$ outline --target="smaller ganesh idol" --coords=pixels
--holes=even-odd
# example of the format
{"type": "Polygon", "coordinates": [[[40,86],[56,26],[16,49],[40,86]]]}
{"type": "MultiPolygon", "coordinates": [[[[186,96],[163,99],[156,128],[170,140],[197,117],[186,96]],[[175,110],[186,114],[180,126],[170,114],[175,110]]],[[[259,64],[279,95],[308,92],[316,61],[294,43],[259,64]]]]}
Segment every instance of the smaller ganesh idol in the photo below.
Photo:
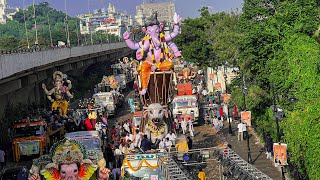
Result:
{"type": "Polygon", "coordinates": [[[33,161],[33,164],[30,170],[30,174],[28,180],[41,180],[41,175],[47,180],[88,180],[94,176],[96,176],[92,179],[103,180],[108,180],[110,171],[109,169],[105,168],[105,163],[104,159],[99,161],[98,165],[94,164],[91,160],[86,158],[86,151],[84,145],[78,141],[74,140],[69,140],[65,139],[61,141],[54,144],[50,151],[50,155],[45,155],[33,161]],[[39,172],[40,167],[44,166],[44,168],[39,172]],[[95,172],[99,169],[96,174],[95,172]]]}
{"type": "Polygon", "coordinates": [[[181,51],[179,51],[177,47],[172,41],[179,33],[179,25],[181,18],[175,13],[173,20],[174,20],[174,26],[173,31],[169,34],[163,34],[164,24],[159,22],[157,18],[157,14],[156,12],[151,15],[147,20],[146,25],[142,28],[142,32],[145,33],[145,37],[139,42],[133,42],[130,38],[130,32],[124,32],[123,36],[128,47],[134,50],[137,50],[136,55],[137,60],[145,59],[140,65],[138,69],[140,75],[141,83],[141,90],[140,94],[146,94],[150,78],[151,72],[157,71],[165,71],[172,70],[174,66],[170,56],[170,49],[176,58],[181,56],[181,51]]]}
{"type": "Polygon", "coordinates": [[[69,91],[72,87],[71,81],[66,79],[67,76],[63,74],[63,73],[59,71],[55,71],[53,74],[54,86],[51,90],[47,90],[47,88],[45,84],[42,84],[42,87],[44,91],[47,96],[48,100],[50,100],[52,103],[52,110],[56,110],[59,109],[59,115],[65,118],[67,117],[68,103],[68,101],[66,101],[70,98],[73,98],[73,95],[69,91]]]}

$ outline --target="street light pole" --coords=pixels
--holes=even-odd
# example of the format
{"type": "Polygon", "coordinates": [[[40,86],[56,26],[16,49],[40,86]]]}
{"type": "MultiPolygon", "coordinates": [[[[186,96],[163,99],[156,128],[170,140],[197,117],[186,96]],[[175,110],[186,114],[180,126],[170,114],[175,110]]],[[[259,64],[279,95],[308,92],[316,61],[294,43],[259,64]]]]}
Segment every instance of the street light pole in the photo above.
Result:
{"type": "Polygon", "coordinates": [[[25,31],[27,42],[27,46],[29,50],[30,47],[28,35],[28,33],[26,21],[25,8],[25,3],[24,5],[25,1],[26,0],[23,0],[23,9],[24,21],[25,31]]]}
{"type": "Polygon", "coordinates": [[[52,36],[51,27],[49,17],[49,12],[50,12],[54,10],[52,9],[49,11],[48,10],[47,17],[49,28],[50,42],[51,47],[53,47],[53,43],[52,36]]]}
{"type": "MultiPolygon", "coordinates": [[[[246,125],[246,131],[247,129],[246,133],[247,139],[248,157],[248,163],[252,164],[250,163],[252,163],[251,151],[250,146],[249,135],[249,131],[248,127],[250,127],[246,125]]],[[[245,97],[247,93],[247,89],[245,85],[245,79],[244,75],[242,75],[243,79],[242,77],[242,82],[243,98],[244,103],[243,110],[244,111],[246,111],[246,103],[245,99],[246,101],[245,97]]]]}
{"type": "MultiPolygon", "coordinates": [[[[277,134],[277,140],[280,144],[281,137],[280,132],[279,121],[278,117],[274,116],[275,118],[276,122],[277,134]]],[[[272,85],[273,101],[273,110],[275,116],[276,111],[277,113],[276,101],[274,89],[274,84],[272,81],[272,85]]]]}
{"type": "Polygon", "coordinates": [[[33,11],[34,15],[35,28],[36,36],[35,45],[38,45],[38,37],[37,24],[36,19],[35,6],[35,0],[33,0],[33,9],[34,13],[33,11]]]}

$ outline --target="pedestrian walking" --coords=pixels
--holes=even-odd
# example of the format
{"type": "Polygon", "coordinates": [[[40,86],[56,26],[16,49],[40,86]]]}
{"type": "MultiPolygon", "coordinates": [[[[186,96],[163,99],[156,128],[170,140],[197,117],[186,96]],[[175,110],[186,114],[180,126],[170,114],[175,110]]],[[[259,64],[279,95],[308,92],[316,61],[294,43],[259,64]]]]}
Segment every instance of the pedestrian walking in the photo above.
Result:
{"type": "Polygon", "coordinates": [[[193,124],[191,120],[189,120],[189,132],[191,137],[194,137],[194,132],[193,134],[194,131],[193,124]]]}
{"type": "Polygon", "coordinates": [[[5,155],[6,155],[2,148],[0,148],[0,165],[2,170],[5,166],[5,155]]]}
{"type": "Polygon", "coordinates": [[[273,141],[269,133],[266,135],[266,141],[267,155],[267,159],[270,159],[271,161],[271,156],[273,149],[273,141]]]}
{"type": "Polygon", "coordinates": [[[183,120],[181,122],[181,127],[184,135],[186,133],[187,129],[187,123],[184,117],[183,120]]]}
{"type": "Polygon", "coordinates": [[[219,131],[219,121],[217,117],[216,116],[213,118],[213,122],[212,122],[216,133],[220,132],[219,131]]]}
{"type": "Polygon", "coordinates": [[[243,126],[246,126],[241,122],[240,122],[237,127],[238,127],[238,141],[242,141],[243,139],[243,126]]]}

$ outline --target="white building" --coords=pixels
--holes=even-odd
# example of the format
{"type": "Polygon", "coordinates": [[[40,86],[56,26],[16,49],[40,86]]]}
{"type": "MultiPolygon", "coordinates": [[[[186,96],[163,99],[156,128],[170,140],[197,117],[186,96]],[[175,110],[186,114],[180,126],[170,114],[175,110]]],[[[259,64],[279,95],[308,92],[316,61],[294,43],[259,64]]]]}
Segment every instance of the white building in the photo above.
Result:
{"type": "Polygon", "coordinates": [[[0,22],[1,24],[6,23],[6,18],[7,20],[6,15],[6,11],[7,5],[6,0],[0,0],[0,22]]]}
{"type": "Polygon", "coordinates": [[[93,32],[102,31],[106,33],[117,35],[117,36],[122,37],[122,35],[128,28],[132,27],[133,23],[133,20],[131,16],[130,16],[125,12],[118,12],[115,7],[115,6],[110,3],[108,5],[107,11],[104,9],[95,10],[93,14],[86,14],[78,16],[81,20],[80,25],[80,30],[81,34],[89,34],[93,32]]]}
{"type": "Polygon", "coordinates": [[[11,20],[13,19],[13,16],[20,10],[17,8],[12,8],[8,7],[8,4],[7,4],[6,0],[0,0],[0,24],[2,24],[6,23],[8,19],[11,20]]]}
{"type": "Polygon", "coordinates": [[[137,6],[136,9],[136,17],[135,15],[136,23],[139,25],[144,25],[146,16],[147,17],[149,17],[151,16],[153,12],[158,12],[158,19],[160,22],[164,22],[173,24],[173,20],[174,14],[176,11],[174,2],[162,2],[160,3],[145,3],[137,6]]]}

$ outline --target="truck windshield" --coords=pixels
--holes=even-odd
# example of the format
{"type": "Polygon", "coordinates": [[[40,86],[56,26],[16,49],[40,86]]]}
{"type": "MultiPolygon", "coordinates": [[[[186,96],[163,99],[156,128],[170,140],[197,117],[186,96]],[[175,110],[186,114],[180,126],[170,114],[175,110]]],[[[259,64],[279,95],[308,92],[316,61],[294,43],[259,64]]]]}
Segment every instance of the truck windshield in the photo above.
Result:
{"type": "Polygon", "coordinates": [[[112,102],[112,97],[110,96],[97,96],[96,98],[95,96],[96,103],[99,104],[105,103],[108,102],[112,102]]]}
{"type": "Polygon", "coordinates": [[[86,149],[91,150],[99,150],[100,148],[100,142],[98,138],[80,138],[76,140],[80,141],[86,148],[86,149]]]}
{"type": "Polygon", "coordinates": [[[20,137],[35,136],[42,135],[43,133],[43,126],[28,126],[24,127],[14,128],[14,137],[20,137]]]}
{"type": "Polygon", "coordinates": [[[173,103],[173,108],[183,108],[192,107],[196,107],[197,103],[196,105],[196,101],[178,101],[173,103]]]}

